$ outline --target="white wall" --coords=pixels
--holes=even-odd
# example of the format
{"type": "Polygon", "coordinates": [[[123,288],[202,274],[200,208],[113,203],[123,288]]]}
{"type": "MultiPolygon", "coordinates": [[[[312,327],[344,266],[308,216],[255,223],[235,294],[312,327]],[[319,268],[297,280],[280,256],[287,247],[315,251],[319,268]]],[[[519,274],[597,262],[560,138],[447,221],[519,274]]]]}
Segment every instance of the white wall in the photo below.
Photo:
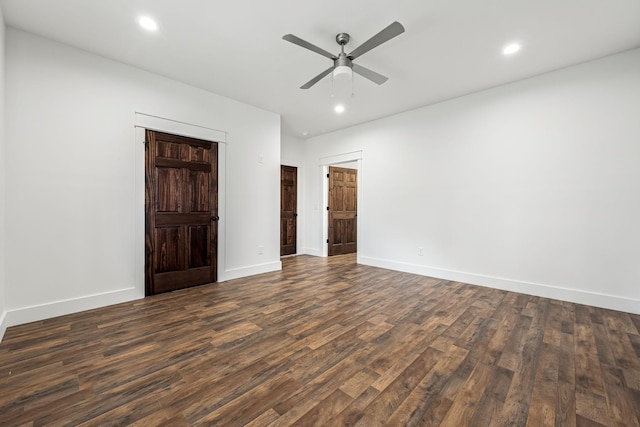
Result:
{"type": "Polygon", "coordinates": [[[284,133],[281,137],[281,165],[294,166],[298,168],[297,205],[297,211],[298,215],[297,224],[297,243],[296,241],[297,254],[304,254],[308,253],[306,247],[305,230],[307,230],[306,197],[306,165],[304,164],[306,157],[306,144],[304,140],[284,133]]]}
{"type": "Polygon", "coordinates": [[[281,138],[281,153],[282,161],[292,161],[300,163],[304,162],[306,158],[306,142],[304,139],[295,137],[287,134],[283,134],[281,138]]]}
{"type": "Polygon", "coordinates": [[[7,91],[6,189],[7,245],[6,297],[8,325],[16,324],[144,296],[142,266],[136,259],[143,247],[144,181],[139,179],[144,170],[142,141],[136,139],[135,111],[227,132],[223,148],[224,188],[220,189],[226,211],[221,213],[220,226],[224,237],[219,243],[219,257],[223,260],[218,279],[222,280],[279,269],[279,202],[280,119],[278,115],[17,30],[9,28],[7,32],[6,63],[7,91]],[[264,246],[264,254],[258,255],[258,246],[264,246]]]}
{"type": "Polygon", "coordinates": [[[322,213],[312,208],[322,201],[320,166],[324,157],[362,151],[359,217],[359,260],[366,264],[640,313],[640,138],[640,50],[635,50],[310,139],[308,143],[308,172],[309,246],[318,250],[323,246],[322,213]],[[423,247],[423,256],[418,256],[418,247],[423,247]]]}
{"type": "Polygon", "coordinates": [[[5,137],[4,114],[4,82],[5,78],[4,65],[5,27],[2,9],[0,7],[0,341],[6,329],[6,308],[5,261],[5,209],[6,204],[5,189],[5,173],[6,169],[5,156],[5,137]]]}

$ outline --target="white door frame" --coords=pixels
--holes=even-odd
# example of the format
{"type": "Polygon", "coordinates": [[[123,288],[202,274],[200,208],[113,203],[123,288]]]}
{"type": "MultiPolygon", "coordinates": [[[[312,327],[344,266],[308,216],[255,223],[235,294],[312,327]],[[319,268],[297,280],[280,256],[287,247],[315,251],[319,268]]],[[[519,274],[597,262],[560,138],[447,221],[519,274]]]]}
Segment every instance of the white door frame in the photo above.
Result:
{"type": "Polygon", "coordinates": [[[226,206],[225,202],[226,186],[226,152],[227,132],[138,112],[136,111],[134,124],[135,130],[134,148],[135,152],[135,251],[135,287],[144,298],[145,292],[145,153],[144,142],[146,138],[145,129],[163,132],[193,138],[217,142],[218,146],[218,213],[219,219],[218,223],[217,268],[217,282],[224,281],[226,245],[226,206]]]}
{"type": "Polygon", "coordinates": [[[342,163],[350,163],[356,161],[358,173],[357,178],[357,262],[360,263],[363,245],[363,236],[361,232],[362,214],[363,187],[362,183],[363,169],[363,151],[356,151],[348,153],[325,157],[319,160],[322,186],[321,192],[323,213],[322,218],[322,257],[328,257],[328,224],[329,224],[327,207],[328,203],[329,180],[327,176],[329,171],[329,166],[338,165],[342,163]]]}

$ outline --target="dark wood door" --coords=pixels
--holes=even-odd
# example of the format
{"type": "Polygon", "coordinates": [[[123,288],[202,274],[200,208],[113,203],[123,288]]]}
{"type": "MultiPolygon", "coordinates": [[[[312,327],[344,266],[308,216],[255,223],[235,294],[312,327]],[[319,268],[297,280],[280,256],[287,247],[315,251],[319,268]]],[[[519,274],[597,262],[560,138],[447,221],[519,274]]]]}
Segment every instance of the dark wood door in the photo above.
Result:
{"type": "Polygon", "coordinates": [[[329,242],[328,252],[329,256],[340,254],[355,253],[357,250],[357,170],[335,167],[329,167],[329,242]]]}
{"type": "Polygon", "coordinates": [[[207,283],[215,282],[217,278],[217,143],[147,130],[145,162],[146,258],[145,272],[146,294],[150,295],[207,283]]]}
{"type": "Polygon", "coordinates": [[[297,168],[288,166],[281,165],[281,207],[280,256],[295,254],[297,251],[296,245],[297,235],[297,168]]]}

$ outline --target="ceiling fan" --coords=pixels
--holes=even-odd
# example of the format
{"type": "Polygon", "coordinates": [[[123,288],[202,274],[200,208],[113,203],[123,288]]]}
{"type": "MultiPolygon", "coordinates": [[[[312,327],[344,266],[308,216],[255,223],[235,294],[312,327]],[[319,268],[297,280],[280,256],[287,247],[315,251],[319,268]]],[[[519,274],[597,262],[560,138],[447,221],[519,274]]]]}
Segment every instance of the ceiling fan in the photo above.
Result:
{"type": "Polygon", "coordinates": [[[337,56],[294,35],[290,34],[283,36],[283,39],[290,42],[315,52],[332,60],[334,65],[319,74],[301,87],[301,89],[308,89],[333,71],[334,75],[355,72],[379,85],[388,80],[388,78],[374,71],[360,65],[352,63],[354,60],[367,52],[404,32],[404,28],[397,20],[385,28],[355,49],[350,54],[345,54],[344,47],[350,40],[350,35],[346,33],[340,33],[336,35],[336,41],[341,47],[341,51],[337,56]]]}

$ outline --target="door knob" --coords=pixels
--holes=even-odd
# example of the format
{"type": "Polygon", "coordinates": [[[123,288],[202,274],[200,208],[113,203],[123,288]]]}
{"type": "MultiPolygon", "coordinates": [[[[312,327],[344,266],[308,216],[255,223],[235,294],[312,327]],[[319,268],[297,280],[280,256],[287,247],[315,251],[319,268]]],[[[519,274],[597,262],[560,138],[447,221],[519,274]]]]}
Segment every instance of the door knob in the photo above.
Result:
{"type": "Polygon", "coordinates": [[[211,217],[212,222],[213,221],[217,221],[219,220],[219,216],[215,215],[211,217]]]}

